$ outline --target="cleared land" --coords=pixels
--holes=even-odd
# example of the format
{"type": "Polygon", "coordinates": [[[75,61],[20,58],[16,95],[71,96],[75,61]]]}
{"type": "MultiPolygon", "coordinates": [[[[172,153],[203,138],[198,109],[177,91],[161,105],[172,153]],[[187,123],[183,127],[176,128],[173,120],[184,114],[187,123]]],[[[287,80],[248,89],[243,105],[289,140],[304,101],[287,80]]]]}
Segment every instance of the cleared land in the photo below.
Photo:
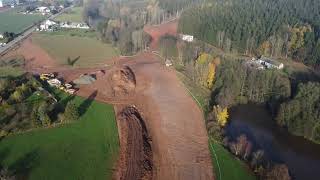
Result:
{"type": "Polygon", "coordinates": [[[210,150],[212,155],[212,159],[214,166],[216,174],[216,179],[219,180],[256,180],[256,179],[252,173],[251,173],[249,168],[246,168],[244,163],[239,160],[235,159],[232,154],[231,154],[220,145],[212,141],[209,145],[210,145],[210,150]]]}
{"type": "Polygon", "coordinates": [[[46,16],[38,15],[26,15],[18,13],[17,10],[7,10],[9,11],[1,12],[0,13],[0,33],[9,32],[19,33],[30,26],[44,19],[45,17],[46,16]]]}
{"type": "MultiPolygon", "coordinates": [[[[112,169],[117,158],[119,145],[117,129],[113,106],[78,97],[73,98],[83,114],[78,122],[73,123],[54,128],[46,129],[41,129],[26,133],[7,137],[0,142],[0,153],[1,157],[0,162],[2,166],[9,167],[9,170],[14,171],[29,179],[50,179],[55,180],[60,179],[64,179],[68,180],[73,179],[110,179],[112,176],[112,169]]],[[[71,100],[61,92],[60,96],[62,101],[71,100]]]]}
{"type": "Polygon", "coordinates": [[[83,7],[75,7],[65,12],[56,18],[54,19],[58,21],[64,22],[68,21],[69,22],[75,22],[79,23],[83,22],[83,18],[81,17],[83,17],[82,12],[83,14],[83,7]]]}
{"type": "Polygon", "coordinates": [[[47,53],[61,65],[66,65],[69,59],[75,62],[74,66],[79,67],[90,67],[102,64],[105,60],[110,59],[118,55],[118,51],[113,47],[109,44],[105,44],[98,40],[93,38],[85,37],[74,36],[64,35],[56,35],[44,34],[41,33],[32,35],[32,41],[47,52],[47,53]]]}

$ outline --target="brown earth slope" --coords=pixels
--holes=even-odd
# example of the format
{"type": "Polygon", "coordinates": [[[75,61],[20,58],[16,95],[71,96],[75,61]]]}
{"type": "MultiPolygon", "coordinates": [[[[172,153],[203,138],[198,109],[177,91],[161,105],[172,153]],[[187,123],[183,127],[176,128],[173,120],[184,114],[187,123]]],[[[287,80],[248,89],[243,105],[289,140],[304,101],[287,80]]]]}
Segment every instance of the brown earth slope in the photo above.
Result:
{"type": "MultiPolygon", "coordinates": [[[[160,64],[161,60],[150,52],[141,53],[132,57],[114,59],[114,65],[97,67],[98,68],[74,69],[67,67],[57,66],[51,58],[37,47],[32,45],[30,40],[21,46],[29,49],[18,48],[17,52],[26,55],[26,70],[36,73],[45,72],[58,72],[58,74],[69,82],[74,79],[85,73],[91,73],[103,70],[104,73],[98,73],[96,81],[90,85],[82,85],[76,94],[85,97],[93,98],[99,101],[114,104],[116,108],[117,120],[118,124],[121,148],[120,157],[115,175],[115,179],[155,179],[172,180],[179,179],[183,180],[204,179],[214,179],[213,169],[208,146],[208,138],[202,112],[176,76],[175,71],[160,64]],[[134,107],[139,112],[139,116],[134,115],[124,110],[128,107],[134,107]],[[148,144],[151,146],[148,150],[148,144]]],[[[156,35],[154,44],[156,44],[158,36],[166,32],[176,33],[176,24],[155,27],[146,27],[149,31],[156,35]]]]}

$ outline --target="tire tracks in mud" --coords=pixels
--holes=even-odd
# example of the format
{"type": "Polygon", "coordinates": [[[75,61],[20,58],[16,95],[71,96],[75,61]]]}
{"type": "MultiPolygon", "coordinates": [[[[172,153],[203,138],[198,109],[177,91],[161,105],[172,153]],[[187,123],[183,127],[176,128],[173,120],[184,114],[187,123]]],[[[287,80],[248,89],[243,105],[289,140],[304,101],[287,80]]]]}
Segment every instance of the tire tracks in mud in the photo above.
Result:
{"type": "Polygon", "coordinates": [[[124,105],[116,107],[117,113],[117,119],[120,137],[120,154],[117,166],[117,171],[114,179],[125,180],[137,180],[141,179],[146,180],[152,179],[153,175],[153,160],[152,162],[153,157],[151,145],[151,139],[149,135],[144,121],[140,113],[135,106],[127,106],[124,105]]]}

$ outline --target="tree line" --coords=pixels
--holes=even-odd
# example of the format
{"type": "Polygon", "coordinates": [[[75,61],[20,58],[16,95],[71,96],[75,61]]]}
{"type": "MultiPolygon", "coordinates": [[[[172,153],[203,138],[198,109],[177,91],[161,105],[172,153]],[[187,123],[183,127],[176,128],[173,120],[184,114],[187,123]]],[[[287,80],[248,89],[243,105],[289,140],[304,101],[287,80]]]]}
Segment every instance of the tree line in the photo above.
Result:
{"type": "Polygon", "coordinates": [[[291,58],[309,65],[318,68],[320,63],[320,16],[319,12],[320,6],[320,2],[316,0],[308,0],[304,1],[296,0],[270,0],[266,1],[262,0],[218,0],[214,1],[207,1],[205,5],[196,6],[183,12],[179,21],[179,32],[193,35],[197,38],[221,48],[227,52],[234,52],[249,55],[263,55],[277,57],[291,58]]]}
{"type": "Polygon", "coordinates": [[[276,119],[278,124],[283,127],[287,128],[289,132],[293,134],[298,136],[302,136],[317,143],[320,143],[320,83],[314,82],[310,82],[306,83],[302,83],[298,85],[297,91],[293,98],[281,104],[276,119]]]}

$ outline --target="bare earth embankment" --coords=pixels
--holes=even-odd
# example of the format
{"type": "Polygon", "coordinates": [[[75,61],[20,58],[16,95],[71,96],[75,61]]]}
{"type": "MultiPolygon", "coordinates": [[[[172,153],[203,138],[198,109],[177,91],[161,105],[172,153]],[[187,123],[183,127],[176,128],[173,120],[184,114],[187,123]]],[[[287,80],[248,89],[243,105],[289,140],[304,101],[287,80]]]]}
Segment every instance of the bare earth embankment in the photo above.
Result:
{"type": "MultiPolygon", "coordinates": [[[[80,86],[77,95],[94,98],[99,101],[114,104],[116,112],[121,146],[119,160],[116,166],[116,170],[114,174],[114,179],[155,179],[172,180],[179,179],[183,180],[204,179],[214,179],[213,170],[208,144],[208,138],[205,126],[204,118],[202,112],[176,76],[174,70],[164,67],[158,57],[150,52],[141,53],[133,57],[114,59],[105,63],[113,66],[102,66],[95,68],[89,68],[75,69],[68,67],[56,65],[40,48],[31,45],[28,50],[18,49],[17,52],[27,55],[26,62],[26,70],[33,72],[58,72],[60,76],[69,81],[76,79],[80,75],[86,73],[97,73],[96,74],[97,79],[93,84],[80,86]]],[[[166,32],[176,34],[176,23],[171,23],[155,27],[147,27],[149,32],[153,32],[157,36],[153,38],[154,42],[153,46],[156,47],[157,38],[162,34],[166,32]]],[[[24,43],[33,43],[29,41],[24,43]]]]}

